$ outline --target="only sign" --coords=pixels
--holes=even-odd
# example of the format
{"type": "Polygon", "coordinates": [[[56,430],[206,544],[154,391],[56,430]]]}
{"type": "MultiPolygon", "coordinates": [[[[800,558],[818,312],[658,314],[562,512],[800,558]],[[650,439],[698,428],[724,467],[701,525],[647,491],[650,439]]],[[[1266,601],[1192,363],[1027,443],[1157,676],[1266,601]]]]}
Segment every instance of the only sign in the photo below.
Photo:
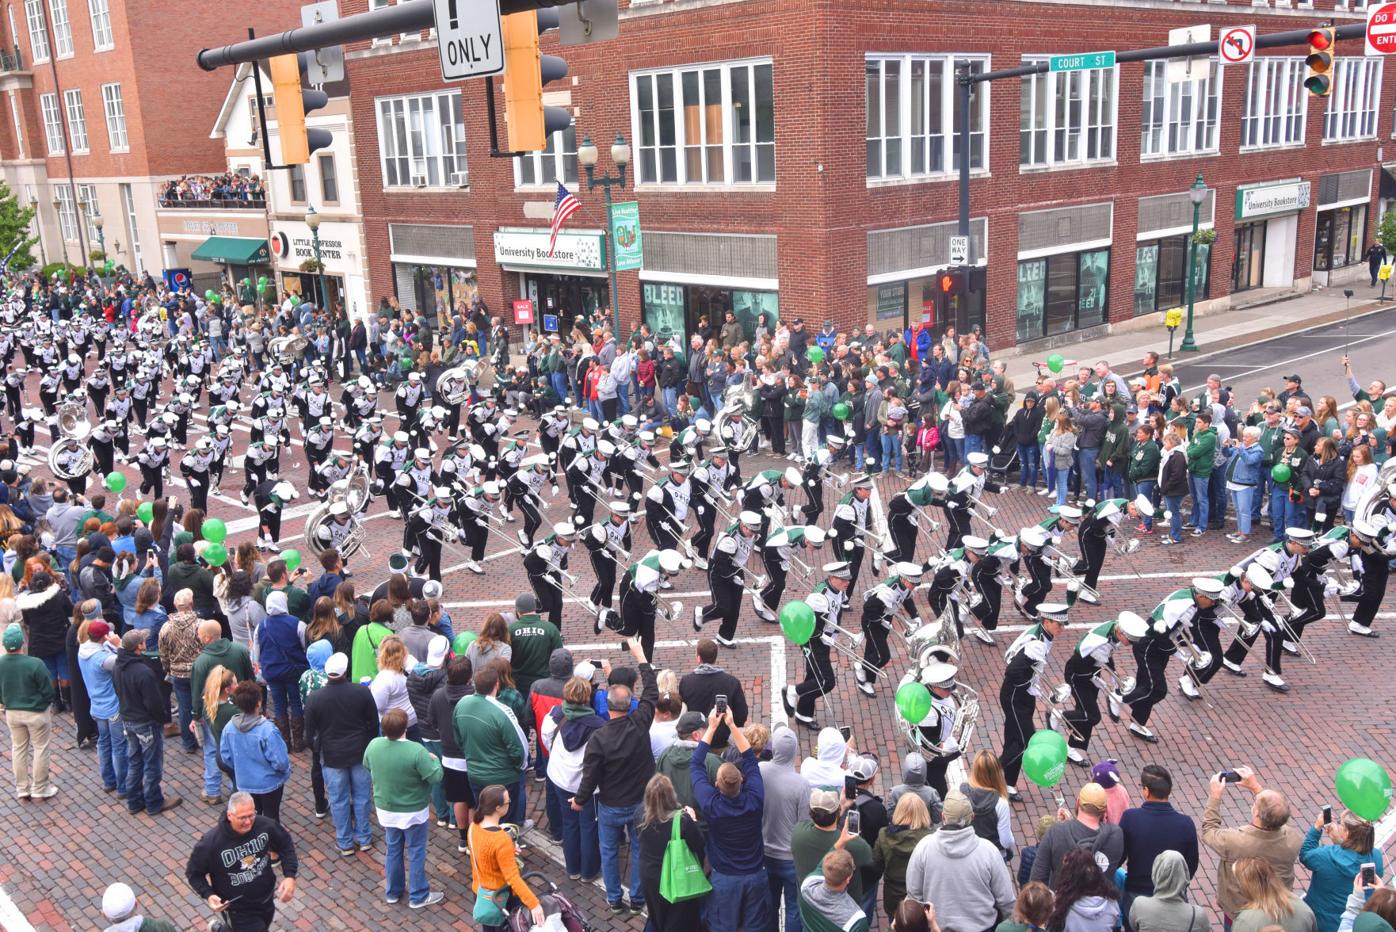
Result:
{"type": "Polygon", "coordinates": [[[1380,55],[1396,53],[1396,3],[1383,3],[1372,7],[1368,11],[1365,47],[1366,55],[1380,55]]]}

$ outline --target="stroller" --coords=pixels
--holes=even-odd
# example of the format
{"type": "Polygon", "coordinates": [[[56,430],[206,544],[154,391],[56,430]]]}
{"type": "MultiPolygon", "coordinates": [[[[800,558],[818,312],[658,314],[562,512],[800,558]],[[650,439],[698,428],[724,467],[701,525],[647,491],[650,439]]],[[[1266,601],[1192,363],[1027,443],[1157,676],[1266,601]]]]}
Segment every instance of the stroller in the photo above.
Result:
{"type": "MultiPolygon", "coordinates": [[[[554,883],[541,873],[535,871],[524,873],[523,878],[533,890],[540,891],[539,899],[547,919],[546,932],[597,932],[597,927],[590,924],[581,910],[566,896],[560,892],[554,883]]],[[[509,932],[531,932],[534,928],[529,910],[520,903],[511,913],[508,923],[509,932]]]]}
{"type": "Polygon", "coordinates": [[[988,451],[990,456],[988,467],[988,472],[1000,482],[1007,481],[1009,473],[1019,468],[1017,443],[1011,425],[1006,425],[1000,433],[998,438],[988,451]]]}

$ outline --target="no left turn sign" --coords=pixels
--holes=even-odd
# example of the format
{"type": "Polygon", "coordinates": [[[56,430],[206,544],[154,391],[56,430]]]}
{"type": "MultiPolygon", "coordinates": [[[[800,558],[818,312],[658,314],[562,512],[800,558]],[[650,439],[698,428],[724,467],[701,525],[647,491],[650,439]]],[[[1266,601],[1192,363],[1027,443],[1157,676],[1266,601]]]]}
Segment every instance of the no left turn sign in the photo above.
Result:
{"type": "Polygon", "coordinates": [[[1219,58],[1223,64],[1245,64],[1253,60],[1255,49],[1256,26],[1240,26],[1222,30],[1219,39],[1219,58]]]}

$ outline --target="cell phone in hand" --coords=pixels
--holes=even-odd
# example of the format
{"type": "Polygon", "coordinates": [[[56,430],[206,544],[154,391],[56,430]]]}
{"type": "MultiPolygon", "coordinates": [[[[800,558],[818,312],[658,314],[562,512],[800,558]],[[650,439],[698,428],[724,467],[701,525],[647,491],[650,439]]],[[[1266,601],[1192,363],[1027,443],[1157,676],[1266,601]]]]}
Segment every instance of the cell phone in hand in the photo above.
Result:
{"type": "Polygon", "coordinates": [[[846,799],[851,800],[856,799],[857,791],[857,778],[850,774],[846,774],[844,778],[844,795],[846,799]]]}
{"type": "Polygon", "coordinates": [[[1332,805],[1325,805],[1321,807],[1322,817],[1322,821],[1324,825],[1332,825],[1332,805]]]}
{"type": "Polygon", "coordinates": [[[852,809],[847,813],[846,820],[847,830],[853,834],[859,833],[861,829],[861,825],[860,814],[858,810],[852,809]]]}
{"type": "Polygon", "coordinates": [[[1361,865],[1362,880],[1363,886],[1374,886],[1376,883],[1375,864],[1372,862],[1366,862],[1361,865]]]}
{"type": "Polygon", "coordinates": [[[839,726],[838,731],[843,741],[847,743],[851,738],[852,731],[851,726],[839,726]]]}
{"type": "Polygon", "coordinates": [[[728,697],[724,694],[718,694],[715,698],[715,708],[719,716],[725,715],[728,708],[728,697]]]}
{"type": "Polygon", "coordinates": [[[1234,770],[1227,769],[1221,772],[1220,775],[1223,781],[1227,783],[1240,783],[1242,779],[1241,775],[1234,770]]]}

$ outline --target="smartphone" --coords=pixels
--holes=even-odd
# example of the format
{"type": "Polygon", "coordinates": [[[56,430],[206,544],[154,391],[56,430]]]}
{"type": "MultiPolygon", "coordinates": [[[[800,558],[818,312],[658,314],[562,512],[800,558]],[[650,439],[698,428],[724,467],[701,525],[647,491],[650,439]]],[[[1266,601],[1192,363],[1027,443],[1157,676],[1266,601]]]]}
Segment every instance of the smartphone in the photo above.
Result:
{"type": "Polygon", "coordinates": [[[1366,862],[1361,865],[1362,880],[1363,886],[1374,886],[1376,883],[1375,866],[1373,862],[1366,862]]]}
{"type": "Polygon", "coordinates": [[[843,741],[847,743],[851,738],[852,731],[851,726],[840,726],[838,731],[843,741]]]}
{"type": "Polygon", "coordinates": [[[715,698],[715,707],[718,715],[725,715],[728,708],[728,697],[724,694],[718,694],[715,698]]]}
{"type": "Polygon", "coordinates": [[[1241,782],[1242,778],[1236,771],[1227,769],[1221,772],[1220,776],[1224,782],[1231,783],[1237,783],[1241,782]]]}
{"type": "Polygon", "coordinates": [[[1332,805],[1325,805],[1321,808],[1322,816],[1323,825],[1332,825],[1332,805]]]}
{"type": "Polygon", "coordinates": [[[846,817],[847,830],[851,833],[858,834],[861,829],[860,811],[851,808],[846,817]]]}
{"type": "Polygon", "coordinates": [[[844,780],[844,794],[846,799],[851,800],[856,799],[857,793],[857,778],[850,774],[846,774],[844,780]]]}

